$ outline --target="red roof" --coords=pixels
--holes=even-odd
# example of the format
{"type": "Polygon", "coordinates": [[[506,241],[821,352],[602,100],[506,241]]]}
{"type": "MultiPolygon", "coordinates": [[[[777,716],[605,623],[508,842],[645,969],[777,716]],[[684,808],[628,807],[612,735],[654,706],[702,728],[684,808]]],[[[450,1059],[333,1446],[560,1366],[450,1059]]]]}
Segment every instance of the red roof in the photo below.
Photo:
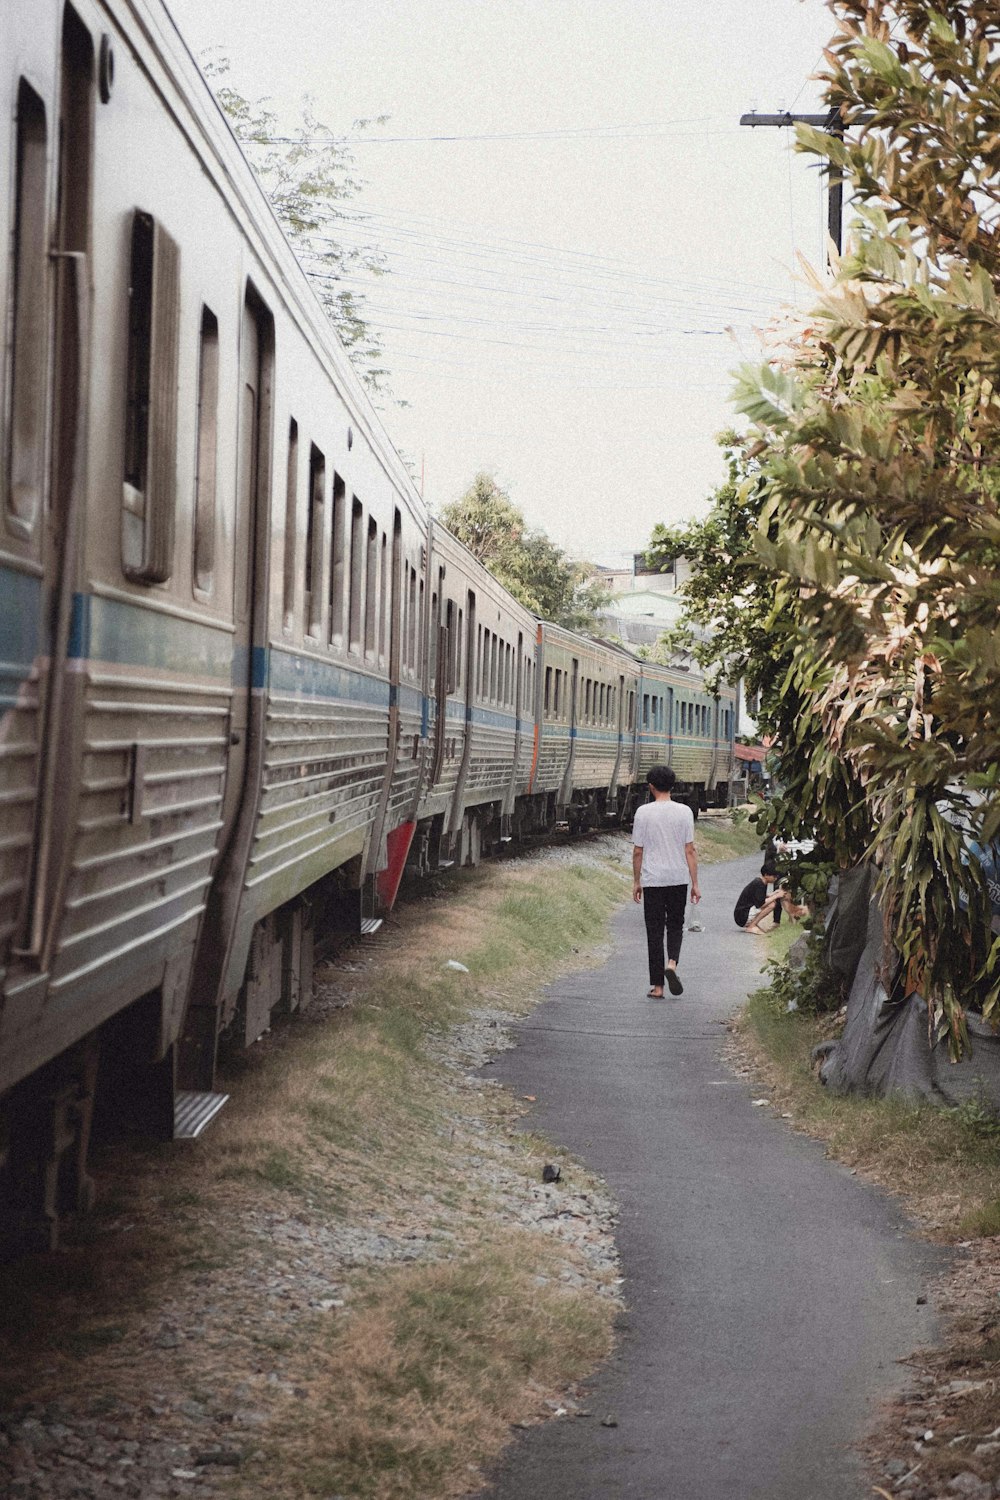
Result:
{"type": "Polygon", "coordinates": [[[749,746],[737,743],[734,748],[736,759],[748,762],[764,763],[767,753],[767,748],[761,745],[749,746]]]}

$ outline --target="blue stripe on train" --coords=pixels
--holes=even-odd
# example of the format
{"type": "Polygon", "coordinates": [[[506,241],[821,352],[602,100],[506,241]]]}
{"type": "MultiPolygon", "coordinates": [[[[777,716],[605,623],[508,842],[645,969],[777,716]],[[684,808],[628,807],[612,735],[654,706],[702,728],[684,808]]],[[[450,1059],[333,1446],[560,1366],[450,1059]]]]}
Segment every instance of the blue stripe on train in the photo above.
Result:
{"type": "Polygon", "coordinates": [[[12,707],[17,702],[20,685],[29,677],[40,650],[41,579],[8,567],[0,567],[0,709],[12,707]]]}
{"type": "MultiPolygon", "coordinates": [[[[251,686],[385,708],[394,702],[421,714],[421,734],[427,736],[433,705],[410,683],[392,689],[386,680],[352,666],[319,660],[279,648],[234,646],[230,632],[210,622],[189,621],[126,601],[79,593],[73,600],[69,648],[70,657],[205,676],[251,686]]],[[[4,567],[0,571],[0,660],[26,673],[38,653],[40,579],[4,567]]],[[[491,728],[512,730],[533,728],[532,720],[518,721],[513,713],[448,701],[448,716],[491,728]]],[[[618,741],[617,732],[584,725],[574,727],[542,722],[541,733],[549,742],[569,739],[618,741]]],[[[706,746],[710,741],[673,736],[672,749],[706,746]]],[[[662,745],[664,736],[640,731],[640,743],[662,745]]]]}

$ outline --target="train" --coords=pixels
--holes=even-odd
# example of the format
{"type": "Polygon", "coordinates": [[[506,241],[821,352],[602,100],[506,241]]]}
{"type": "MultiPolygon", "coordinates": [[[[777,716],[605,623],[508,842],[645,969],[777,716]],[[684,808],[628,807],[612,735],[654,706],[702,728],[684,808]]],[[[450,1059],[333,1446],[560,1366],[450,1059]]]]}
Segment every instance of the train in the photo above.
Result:
{"type": "Polygon", "coordinates": [[[250,1044],[272,1021],[309,1003],[318,933],[372,931],[391,908],[404,871],[432,872],[562,824],[574,830],[627,819],[652,763],[669,760],[694,806],[727,802],[734,772],[735,694],[690,672],[641,661],[622,647],[537,620],[430,514],[308,284],[222,113],[161,0],[14,0],[3,8],[0,297],[3,305],[0,572],[0,1224],[7,1243],[53,1247],[61,1220],[91,1206],[88,1148],[94,1130],[128,1128],[161,1140],[198,1136],[225,1101],[215,1078],[221,1037],[250,1044]]]}

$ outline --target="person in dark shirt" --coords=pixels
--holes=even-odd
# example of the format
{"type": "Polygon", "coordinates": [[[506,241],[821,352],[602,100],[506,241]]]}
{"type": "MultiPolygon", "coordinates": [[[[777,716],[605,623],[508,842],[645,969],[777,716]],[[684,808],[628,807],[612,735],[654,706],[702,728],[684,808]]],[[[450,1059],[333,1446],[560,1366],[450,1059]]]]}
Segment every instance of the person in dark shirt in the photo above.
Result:
{"type": "Polygon", "coordinates": [[[807,908],[796,904],[786,890],[779,888],[769,895],[767,886],[778,883],[778,878],[774,865],[765,861],[758,877],[748,883],[741,892],[734,909],[734,922],[745,931],[763,932],[772,924],[762,925],[766,919],[772,917],[775,925],[780,922],[782,911],[786,911],[794,919],[806,914],[807,908]]]}

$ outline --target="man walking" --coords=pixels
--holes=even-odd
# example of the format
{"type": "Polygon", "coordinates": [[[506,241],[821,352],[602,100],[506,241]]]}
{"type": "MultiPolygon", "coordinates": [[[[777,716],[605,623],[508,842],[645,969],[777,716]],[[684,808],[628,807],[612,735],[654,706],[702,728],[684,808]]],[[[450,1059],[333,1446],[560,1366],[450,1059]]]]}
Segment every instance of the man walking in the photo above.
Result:
{"type": "Polygon", "coordinates": [[[649,959],[650,998],[663,998],[665,980],[672,996],[684,993],[677,969],[683,934],[689,880],[692,903],[700,902],[693,813],[686,805],[673,802],[671,794],[677,778],[671,767],[659,765],[652,767],[647,778],[653,801],[638,808],[633,825],[633,893],[635,902],[643,904],[649,959]],[[666,929],[666,966],[664,962],[664,929],[666,929]]]}

